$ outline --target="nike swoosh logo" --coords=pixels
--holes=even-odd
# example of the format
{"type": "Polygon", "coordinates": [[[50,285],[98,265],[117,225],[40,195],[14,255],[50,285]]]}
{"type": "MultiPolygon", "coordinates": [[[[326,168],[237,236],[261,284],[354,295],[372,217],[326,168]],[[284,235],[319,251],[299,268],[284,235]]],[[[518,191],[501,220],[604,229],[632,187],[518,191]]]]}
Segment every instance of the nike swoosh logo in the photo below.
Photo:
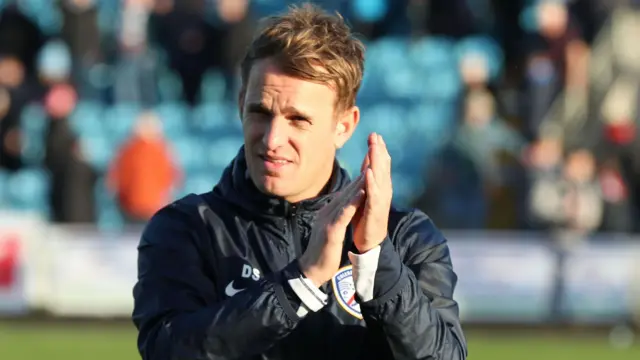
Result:
{"type": "Polygon", "coordinates": [[[231,297],[240,292],[246,289],[243,288],[241,289],[237,289],[233,287],[234,281],[231,281],[227,286],[225,289],[225,294],[230,297],[231,297]]]}

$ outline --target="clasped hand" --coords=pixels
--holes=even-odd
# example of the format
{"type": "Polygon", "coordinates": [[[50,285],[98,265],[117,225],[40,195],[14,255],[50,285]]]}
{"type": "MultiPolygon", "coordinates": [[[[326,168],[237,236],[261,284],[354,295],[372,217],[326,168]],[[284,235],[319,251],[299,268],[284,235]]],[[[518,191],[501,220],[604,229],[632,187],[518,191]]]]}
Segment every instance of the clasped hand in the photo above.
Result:
{"type": "Polygon", "coordinates": [[[388,226],[388,219],[392,197],[391,158],[382,136],[374,133],[368,137],[368,152],[362,164],[361,175],[344,189],[336,195],[335,199],[319,211],[311,236],[308,247],[299,260],[300,267],[304,274],[318,287],[328,281],[339,268],[342,255],[343,245],[347,228],[352,223],[354,234],[353,240],[355,246],[360,253],[365,253],[381,244],[387,236],[388,226]]]}

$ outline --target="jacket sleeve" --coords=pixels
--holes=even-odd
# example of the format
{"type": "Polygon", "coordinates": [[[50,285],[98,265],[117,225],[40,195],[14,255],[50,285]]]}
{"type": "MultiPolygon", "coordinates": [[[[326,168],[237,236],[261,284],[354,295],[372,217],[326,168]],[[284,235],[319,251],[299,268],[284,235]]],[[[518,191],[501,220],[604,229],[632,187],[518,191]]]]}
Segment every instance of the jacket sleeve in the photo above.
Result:
{"type": "MultiPolygon", "coordinates": [[[[442,234],[425,214],[417,210],[401,220],[391,236],[394,240],[387,238],[376,251],[377,263],[372,274],[372,292],[369,296],[357,290],[363,316],[368,328],[385,337],[387,344],[387,358],[404,359],[464,360],[467,356],[467,348],[459,317],[459,310],[453,295],[457,277],[453,270],[448,247],[442,234]]],[[[356,288],[367,288],[365,276],[367,272],[372,272],[361,263],[362,279],[358,279],[356,275],[358,264],[354,264],[354,278],[356,278],[356,288]]]]}
{"type": "Polygon", "coordinates": [[[209,269],[216,268],[205,263],[205,255],[212,248],[205,243],[224,229],[209,230],[199,221],[198,214],[188,214],[175,203],[157,212],[144,230],[138,249],[138,279],[133,290],[134,300],[133,321],[139,331],[138,340],[139,352],[144,360],[162,360],[231,359],[265,352],[294,329],[303,314],[299,311],[302,304],[287,279],[299,276],[299,270],[295,262],[276,273],[259,281],[255,285],[228,298],[218,296],[216,292],[215,276],[209,269]]]}

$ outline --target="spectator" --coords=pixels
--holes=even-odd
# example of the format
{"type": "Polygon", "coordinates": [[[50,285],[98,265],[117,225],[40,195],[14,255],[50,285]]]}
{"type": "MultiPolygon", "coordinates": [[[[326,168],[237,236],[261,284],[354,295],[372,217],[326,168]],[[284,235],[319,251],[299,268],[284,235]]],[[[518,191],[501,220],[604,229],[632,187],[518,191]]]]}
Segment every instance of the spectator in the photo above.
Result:
{"type": "Polygon", "coordinates": [[[77,100],[77,95],[74,88],[68,84],[62,83],[52,86],[45,98],[45,109],[49,118],[49,123],[46,138],[45,164],[51,175],[52,183],[50,195],[50,201],[53,221],[63,223],[94,223],[96,219],[94,188],[97,180],[97,174],[85,160],[78,136],[73,132],[67,118],[75,108],[77,100]]]}
{"type": "Polygon", "coordinates": [[[12,171],[18,170],[22,165],[20,149],[21,149],[21,134],[19,126],[19,114],[14,105],[11,93],[5,87],[0,87],[0,169],[4,169],[12,171]]]}
{"type": "Polygon", "coordinates": [[[212,61],[220,55],[216,53],[218,39],[215,35],[215,28],[201,15],[205,13],[205,0],[195,0],[175,2],[171,0],[162,0],[157,3],[151,16],[150,21],[151,30],[159,44],[168,55],[169,65],[181,78],[185,101],[191,105],[196,105],[199,95],[203,76],[212,65],[212,61]]]}
{"type": "Polygon", "coordinates": [[[531,192],[531,210],[534,217],[542,226],[558,236],[561,241],[573,240],[587,235],[598,229],[602,222],[603,206],[602,195],[596,177],[595,160],[591,152],[585,149],[574,150],[568,155],[564,164],[560,163],[560,146],[557,139],[543,139],[534,150],[533,186],[531,192]]]}
{"type": "Polygon", "coordinates": [[[577,149],[570,152],[562,165],[560,154],[560,142],[556,139],[543,139],[534,151],[534,160],[538,173],[532,189],[532,210],[534,218],[548,230],[556,248],[556,274],[551,295],[551,321],[557,321],[563,312],[563,301],[566,287],[564,275],[567,255],[588,236],[598,229],[602,223],[604,207],[602,196],[596,177],[595,160],[591,152],[585,149],[577,149]]]}
{"type": "Polygon", "coordinates": [[[155,77],[157,69],[156,59],[150,51],[148,41],[148,23],[153,4],[150,0],[128,0],[124,2],[121,14],[121,26],[118,36],[119,49],[114,89],[114,97],[116,102],[126,102],[139,103],[145,106],[152,106],[156,104],[157,98],[155,90],[155,77]]]}
{"type": "Polygon", "coordinates": [[[249,0],[216,0],[216,9],[219,20],[216,24],[215,37],[219,39],[216,43],[216,56],[213,60],[213,65],[221,70],[225,76],[227,85],[227,98],[235,100],[236,81],[238,77],[238,66],[251,39],[255,25],[254,17],[249,13],[249,0]]]}
{"type": "Polygon", "coordinates": [[[153,113],[144,113],[138,119],[133,135],[122,147],[112,163],[107,175],[107,186],[116,195],[123,215],[129,222],[136,223],[145,222],[159,209],[172,200],[172,192],[179,183],[181,175],[171,156],[168,145],[163,137],[161,125],[158,118],[153,113]]]}
{"type": "Polygon", "coordinates": [[[631,201],[634,213],[639,213],[640,209],[640,139],[637,133],[639,117],[638,104],[640,85],[639,81],[632,76],[620,76],[610,87],[601,107],[602,130],[599,135],[600,147],[605,154],[614,154],[619,162],[621,176],[628,182],[631,201]]]}
{"type": "Polygon", "coordinates": [[[464,120],[455,137],[454,141],[461,150],[465,152],[476,162],[477,166],[483,173],[486,180],[494,184],[502,182],[499,154],[505,153],[516,159],[520,159],[525,142],[523,138],[513,129],[508,126],[496,113],[495,100],[492,94],[485,90],[472,90],[467,96],[465,103],[464,120]]]}
{"type": "Polygon", "coordinates": [[[489,70],[486,57],[484,55],[476,53],[468,53],[462,58],[459,65],[459,70],[465,86],[471,89],[482,89],[488,86],[487,85],[489,80],[489,70]]]}
{"type": "Polygon", "coordinates": [[[608,232],[627,233],[633,231],[634,227],[634,219],[637,218],[637,213],[633,210],[628,182],[623,176],[621,169],[620,160],[614,156],[609,156],[603,164],[598,177],[604,203],[604,210],[602,230],[608,232]]]}
{"type": "Polygon", "coordinates": [[[564,178],[567,183],[563,201],[563,207],[565,211],[566,225],[569,229],[583,235],[587,235],[591,233],[601,225],[603,209],[602,195],[596,179],[596,163],[593,155],[588,149],[579,149],[571,152],[567,158],[564,170],[564,178]]]}
{"type": "Polygon", "coordinates": [[[55,39],[46,43],[42,48],[37,59],[37,76],[39,81],[38,98],[45,97],[46,91],[57,84],[71,84],[72,80],[73,62],[68,46],[61,40],[55,39]]]}
{"type": "Polygon", "coordinates": [[[42,32],[33,21],[19,11],[17,4],[14,3],[5,5],[0,12],[0,56],[9,56],[14,57],[24,65],[25,74],[32,74],[35,66],[35,60],[38,52],[44,41],[44,36],[42,32]]]}
{"type": "Polygon", "coordinates": [[[7,107],[0,122],[0,165],[5,168],[13,171],[22,168],[22,163],[21,153],[22,143],[22,133],[20,127],[20,114],[29,95],[25,83],[26,70],[22,61],[17,56],[5,56],[0,59],[0,87],[6,92],[5,103],[7,107]]]}
{"type": "Polygon", "coordinates": [[[516,159],[520,159],[524,141],[515,131],[507,126],[496,114],[495,100],[492,94],[486,90],[475,89],[470,91],[464,102],[463,121],[450,143],[446,145],[429,172],[426,192],[418,198],[416,206],[430,214],[433,218],[447,228],[462,228],[475,229],[487,227],[491,197],[504,180],[504,168],[500,158],[501,154],[505,153],[516,159]]]}
{"type": "Polygon", "coordinates": [[[77,60],[77,68],[74,72],[76,80],[82,81],[89,68],[96,63],[102,55],[101,42],[101,38],[98,26],[98,12],[96,0],[63,0],[60,7],[63,15],[63,23],[62,34],[64,39],[69,46],[73,58],[77,60]]]}
{"type": "Polygon", "coordinates": [[[587,78],[587,61],[589,49],[582,37],[579,26],[572,17],[566,5],[561,2],[546,0],[535,5],[534,11],[537,27],[537,33],[532,34],[527,41],[529,54],[526,67],[526,79],[527,93],[525,97],[527,104],[524,116],[528,119],[530,137],[538,137],[540,126],[556,97],[562,90],[585,89],[587,78]]]}
{"type": "Polygon", "coordinates": [[[438,153],[434,162],[428,169],[425,178],[425,190],[416,200],[413,206],[428,213],[430,217],[442,227],[448,229],[482,229],[486,226],[488,213],[488,205],[485,191],[483,174],[477,163],[470,157],[469,153],[455,143],[449,143],[438,153]]]}

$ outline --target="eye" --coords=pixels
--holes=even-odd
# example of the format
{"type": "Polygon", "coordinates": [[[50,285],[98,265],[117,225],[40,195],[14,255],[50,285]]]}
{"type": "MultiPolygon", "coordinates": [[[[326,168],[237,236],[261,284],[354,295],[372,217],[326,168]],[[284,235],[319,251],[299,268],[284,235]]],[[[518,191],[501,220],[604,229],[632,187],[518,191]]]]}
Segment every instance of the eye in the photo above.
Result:
{"type": "Polygon", "coordinates": [[[308,117],[301,115],[291,115],[287,117],[290,121],[300,122],[304,122],[311,123],[308,117]]]}

